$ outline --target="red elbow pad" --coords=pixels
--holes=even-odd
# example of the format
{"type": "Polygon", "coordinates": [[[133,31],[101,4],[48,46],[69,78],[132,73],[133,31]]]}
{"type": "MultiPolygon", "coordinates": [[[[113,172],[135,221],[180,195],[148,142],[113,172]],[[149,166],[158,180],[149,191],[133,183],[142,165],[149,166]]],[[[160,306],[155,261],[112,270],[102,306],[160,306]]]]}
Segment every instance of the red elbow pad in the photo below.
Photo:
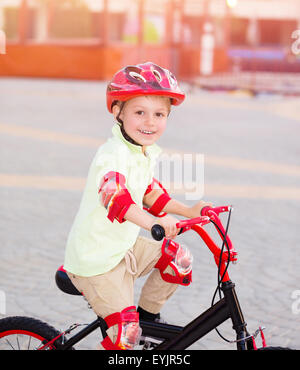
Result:
{"type": "Polygon", "coordinates": [[[135,202],[133,201],[129,192],[126,188],[125,183],[126,179],[123,175],[117,172],[113,171],[109,172],[103,177],[98,193],[100,196],[100,201],[108,211],[108,218],[112,223],[116,219],[119,223],[123,223],[125,221],[124,217],[127,211],[131,204],[135,204],[135,202]]]}
{"type": "Polygon", "coordinates": [[[119,223],[123,223],[125,221],[124,217],[131,204],[135,204],[135,203],[132,199],[130,194],[127,189],[122,189],[124,190],[120,191],[118,195],[113,198],[111,206],[109,207],[108,214],[108,219],[112,222],[113,222],[115,218],[119,223]]]}

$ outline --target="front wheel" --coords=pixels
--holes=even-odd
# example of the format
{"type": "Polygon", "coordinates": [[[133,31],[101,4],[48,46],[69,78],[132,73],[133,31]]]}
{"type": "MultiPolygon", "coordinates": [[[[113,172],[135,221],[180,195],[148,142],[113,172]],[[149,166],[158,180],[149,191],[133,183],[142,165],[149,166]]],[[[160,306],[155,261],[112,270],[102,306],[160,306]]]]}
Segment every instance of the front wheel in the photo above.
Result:
{"type": "MultiPolygon", "coordinates": [[[[37,350],[41,349],[51,340],[61,334],[56,329],[46,323],[36,319],[27,317],[16,316],[0,319],[0,350],[7,350],[11,349],[16,350],[37,350]]],[[[49,346],[45,347],[45,349],[54,350],[59,348],[62,341],[60,336],[54,343],[49,346]]]]}
{"type": "Polygon", "coordinates": [[[257,349],[259,350],[263,350],[268,351],[273,350],[271,351],[287,350],[293,350],[293,349],[286,347],[280,347],[270,346],[266,346],[268,347],[262,347],[257,349]]]}

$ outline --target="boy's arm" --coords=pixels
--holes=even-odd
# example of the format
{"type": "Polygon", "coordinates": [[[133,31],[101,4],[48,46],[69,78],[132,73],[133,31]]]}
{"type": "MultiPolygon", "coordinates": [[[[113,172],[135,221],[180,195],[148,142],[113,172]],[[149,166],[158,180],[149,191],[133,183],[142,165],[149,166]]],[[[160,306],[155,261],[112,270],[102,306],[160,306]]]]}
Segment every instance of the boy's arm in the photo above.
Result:
{"type": "MultiPolygon", "coordinates": [[[[201,201],[190,207],[179,201],[175,199],[171,198],[167,203],[162,210],[162,212],[174,214],[185,217],[186,218],[190,218],[199,217],[201,213],[201,209],[206,206],[212,206],[212,204],[207,202],[201,201]]],[[[151,207],[155,202],[164,192],[159,189],[154,189],[143,197],[143,202],[147,207],[151,207]]]]}
{"type": "Polygon", "coordinates": [[[174,238],[178,232],[176,225],[178,220],[171,216],[166,216],[163,220],[159,220],[150,215],[138,206],[133,200],[129,192],[126,188],[125,182],[126,182],[125,176],[117,172],[109,171],[102,179],[98,191],[100,203],[107,209],[108,213],[107,217],[112,223],[116,219],[120,224],[127,220],[149,231],[150,231],[154,223],[157,223],[164,227],[166,237],[174,238]]]}
{"type": "Polygon", "coordinates": [[[135,204],[131,204],[123,218],[149,231],[151,231],[152,226],[155,224],[161,225],[164,229],[166,238],[170,239],[175,238],[179,231],[176,226],[176,222],[180,221],[171,216],[167,215],[161,218],[155,218],[135,204]]]}
{"type": "MultiPolygon", "coordinates": [[[[176,214],[185,217],[190,217],[189,214],[189,207],[182,203],[174,199],[170,199],[166,205],[164,207],[162,211],[167,213],[176,214]]],[[[143,199],[143,202],[149,209],[164,192],[160,189],[153,189],[150,193],[146,194],[143,199]]]]}
{"type": "Polygon", "coordinates": [[[132,222],[137,225],[149,231],[151,230],[151,228],[154,223],[155,218],[143,210],[138,206],[136,204],[132,204],[128,209],[124,217],[125,220],[132,222]]]}

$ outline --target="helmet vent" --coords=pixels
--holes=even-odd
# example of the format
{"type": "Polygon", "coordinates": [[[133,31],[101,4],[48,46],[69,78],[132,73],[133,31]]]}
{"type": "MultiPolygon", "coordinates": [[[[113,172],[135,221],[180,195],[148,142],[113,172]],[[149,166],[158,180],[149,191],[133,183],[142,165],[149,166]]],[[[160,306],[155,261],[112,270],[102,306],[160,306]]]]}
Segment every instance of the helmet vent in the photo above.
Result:
{"type": "Polygon", "coordinates": [[[146,83],[146,79],[141,75],[140,74],[133,71],[131,71],[130,70],[129,75],[139,81],[142,81],[146,83]]]}
{"type": "Polygon", "coordinates": [[[177,82],[176,79],[172,73],[170,73],[168,77],[169,81],[172,87],[173,85],[173,87],[176,86],[177,82]]]}
{"type": "Polygon", "coordinates": [[[156,78],[158,81],[159,82],[163,81],[162,80],[162,78],[160,72],[156,70],[153,70],[153,73],[156,78]]]}

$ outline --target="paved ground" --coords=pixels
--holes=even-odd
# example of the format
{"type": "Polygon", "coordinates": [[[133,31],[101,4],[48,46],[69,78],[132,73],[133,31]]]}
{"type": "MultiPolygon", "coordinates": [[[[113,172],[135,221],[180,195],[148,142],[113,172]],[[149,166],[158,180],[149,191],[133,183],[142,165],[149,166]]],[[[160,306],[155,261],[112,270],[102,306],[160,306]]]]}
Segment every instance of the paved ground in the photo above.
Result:
{"type": "Polygon", "coordinates": [[[220,73],[213,76],[205,77],[200,77],[196,79],[193,79],[193,83],[196,85],[215,90],[220,89],[226,90],[235,89],[245,89],[254,93],[258,92],[271,93],[278,93],[291,96],[291,95],[298,96],[300,95],[300,73],[286,73],[264,72],[247,72],[238,70],[238,71],[231,73],[220,73]]]}
{"type": "MultiPolygon", "coordinates": [[[[182,106],[173,110],[166,133],[160,142],[170,158],[178,151],[177,161],[183,160],[185,154],[189,155],[186,165],[192,166],[198,159],[197,154],[204,154],[204,198],[217,205],[234,204],[229,234],[239,254],[239,264],[230,266],[230,270],[250,332],[254,332],[260,324],[265,326],[267,342],[271,345],[291,346],[300,349],[300,285],[299,281],[300,152],[299,142],[300,126],[300,99],[265,96],[253,98],[245,95],[210,93],[193,90],[182,106]]],[[[34,316],[50,323],[58,329],[64,329],[75,322],[87,323],[95,318],[83,299],[63,294],[55,285],[54,276],[56,268],[63,263],[66,239],[78,206],[88,167],[98,145],[111,133],[111,118],[105,109],[105,84],[96,82],[28,79],[0,79],[0,86],[0,265],[1,317],[12,315],[34,316]]],[[[193,284],[186,288],[180,288],[162,310],[170,323],[184,325],[209,306],[217,280],[216,269],[210,253],[194,234],[186,233],[179,239],[191,247],[194,255],[193,284]]],[[[192,349],[233,349],[234,345],[223,342],[213,331],[204,339],[193,345],[192,349]]],[[[94,334],[77,348],[95,348],[98,338],[94,334]]],[[[225,337],[234,339],[230,323],[225,323],[219,328],[225,337]]],[[[194,200],[186,200],[187,188],[174,191],[179,199],[191,205],[194,200]]],[[[136,301],[143,281],[136,286],[136,301]]]]}

